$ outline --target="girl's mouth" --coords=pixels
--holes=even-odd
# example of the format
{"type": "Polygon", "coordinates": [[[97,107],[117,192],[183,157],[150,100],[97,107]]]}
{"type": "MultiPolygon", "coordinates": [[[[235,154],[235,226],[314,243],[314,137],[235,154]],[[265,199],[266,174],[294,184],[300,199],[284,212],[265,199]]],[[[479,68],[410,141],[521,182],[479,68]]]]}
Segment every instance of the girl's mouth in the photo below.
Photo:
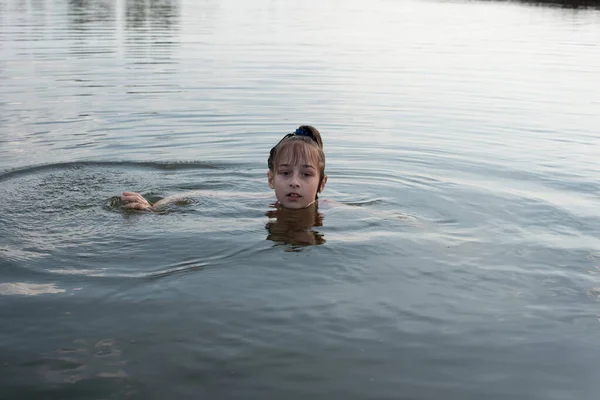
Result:
{"type": "Polygon", "coordinates": [[[286,195],[288,196],[286,197],[293,198],[298,198],[303,197],[296,193],[290,193],[286,195]]]}

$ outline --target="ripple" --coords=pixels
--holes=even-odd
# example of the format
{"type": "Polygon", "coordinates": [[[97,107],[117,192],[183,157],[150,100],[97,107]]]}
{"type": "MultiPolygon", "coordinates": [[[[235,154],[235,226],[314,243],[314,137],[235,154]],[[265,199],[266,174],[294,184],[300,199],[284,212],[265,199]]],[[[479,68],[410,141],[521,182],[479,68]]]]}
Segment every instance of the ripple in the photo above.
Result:
{"type": "Polygon", "coordinates": [[[54,384],[61,383],[73,384],[85,380],[90,380],[98,378],[107,379],[125,379],[130,376],[122,369],[127,362],[122,355],[122,350],[118,347],[117,342],[114,338],[108,338],[92,343],[84,339],[75,339],[70,347],[60,348],[51,353],[47,354],[45,358],[39,361],[37,368],[44,377],[46,381],[54,384]]]}
{"type": "MultiPolygon", "coordinates": [[[[12,264],[14,271],[69,277],[155,279],[203,269],[207,266],[223,265],[252,254],[259,249],[266,236],[264,210],[269,204],[264,195],[222,192],[229,187],[241,187],[238,181],[247,179],[247,175],[235,172],[239,167],[231,168],[233,164],[219,164],[196,162],[72,162],[37,166],[11,170],[0,175],[3,188],[0,192],[0,212],[7,217],[0,221],[0,230],[3,234],[1,259],[12,264]],[[142,213],[126,209],[120,200],[121,191],[140,190],[148,199],[155,200],[174,194],[185,193],[186,199],[159,213],[142,213]],[[154,188],[150,191],[143,191],[135,187],[154,188]]],[[[243,186],[251,189],[246,182],[243,186]]]]}
{"type": "Polygon", "coordinates": [[[129,167],[136,168],[146,168],[170,170],[185,169],[217,169],[230,167],[236,164],[218,164],[193,161],[188,162],[184,161],[166,162],[142,162],[120,161],[78,161],[74,162],[69,162],[45,164],[17,168],[0,173],[0,181],[4,181],[21,175],[25,175],[54,170],[59,170],[71,168],[92,167],[106,167],[125,168],[129,167]]]}

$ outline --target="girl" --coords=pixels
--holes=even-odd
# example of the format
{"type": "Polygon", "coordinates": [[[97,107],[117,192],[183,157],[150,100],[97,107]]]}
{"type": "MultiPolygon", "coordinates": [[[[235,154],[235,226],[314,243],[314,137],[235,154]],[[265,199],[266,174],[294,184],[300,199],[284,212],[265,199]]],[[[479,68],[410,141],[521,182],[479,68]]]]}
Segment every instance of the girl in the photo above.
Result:
{"type": "MultiPolygon", "coordinates": [[[[269,187],[274,190],[277,199],[276,208],[291,209],[303,209],[317,204],[318,194],[324,189],[327,179],[325,172],[325,158],[321,136],[318,130],[312,126],[302,125],[294,132],[284,136],[277,145],[272,148],[268,160],[268,170],[267,174],[269,187]]],[[[182,196],[164,198],[152,204],[138,193],[130,192],[124,192],[120,200],[126,203],[127,208],[139,210],[156,211],[164,206],[178,201],[182,196]]]]}

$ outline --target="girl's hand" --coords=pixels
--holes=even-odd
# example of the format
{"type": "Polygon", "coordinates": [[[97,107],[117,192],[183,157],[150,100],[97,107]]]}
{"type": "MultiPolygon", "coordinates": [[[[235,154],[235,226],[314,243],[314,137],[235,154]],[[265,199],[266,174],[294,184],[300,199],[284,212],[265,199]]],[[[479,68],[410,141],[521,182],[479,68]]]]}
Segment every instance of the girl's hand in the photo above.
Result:
{"type": "Polygon", "coordinates": [[[125,202],[127,208],[139,210],[150,211],[152,210],[152,205],[142,196],[138,193],[132,192],[123,192],[121,200],[125,202]]]}

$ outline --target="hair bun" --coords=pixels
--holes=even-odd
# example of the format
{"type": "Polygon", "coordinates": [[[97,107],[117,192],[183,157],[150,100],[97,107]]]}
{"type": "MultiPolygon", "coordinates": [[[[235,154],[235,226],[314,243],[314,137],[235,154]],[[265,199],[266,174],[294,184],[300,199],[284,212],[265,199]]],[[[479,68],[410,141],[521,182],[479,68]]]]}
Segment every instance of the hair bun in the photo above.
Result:
{"type": "Polygon", "coordinates": [[[313,139],[322,150],[323,148],[323,144],[322,139],[320,133],[315,127],[308,125],[302,125],[297,129],[296,130],[296,135],[303,136],[307,136],[313,139]]]}

